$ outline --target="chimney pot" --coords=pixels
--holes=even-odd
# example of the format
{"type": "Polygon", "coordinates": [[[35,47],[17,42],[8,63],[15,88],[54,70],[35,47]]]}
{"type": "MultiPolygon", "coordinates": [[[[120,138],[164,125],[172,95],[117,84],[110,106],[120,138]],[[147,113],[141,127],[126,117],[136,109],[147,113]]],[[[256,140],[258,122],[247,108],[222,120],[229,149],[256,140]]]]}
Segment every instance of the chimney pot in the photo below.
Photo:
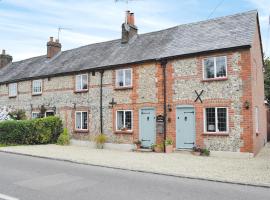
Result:
{"type": "Polygon", "coordinates": [[[137,31],[138,31],[137,27],[135,25],[134,20],[135,22],[134,17],[134,13],[129,12],[131,11],[126,11],[126,19],[125,23],[122,24],[122,43],[128,43],[128,42],[133,36],[137,35],[137,31]]]}
{"type": "Polygon", "coordinates": [[[58,39],[57,39],[54,41],[53,37],[50,37],[49,42],[47,42],[47,58],[51,58],[53,57],[61,51],[61,42],[60,44],[58,39]]]}
{"type": "Polygon", "coordinates": [[[11,58],[13,57],[7,54],[6,53],[6,52],[3,48],[2,53],[1,55],[0,53],[0,70],[3,66],[4,67],[10,63],[11,63],[13,58],[11,58]]]}

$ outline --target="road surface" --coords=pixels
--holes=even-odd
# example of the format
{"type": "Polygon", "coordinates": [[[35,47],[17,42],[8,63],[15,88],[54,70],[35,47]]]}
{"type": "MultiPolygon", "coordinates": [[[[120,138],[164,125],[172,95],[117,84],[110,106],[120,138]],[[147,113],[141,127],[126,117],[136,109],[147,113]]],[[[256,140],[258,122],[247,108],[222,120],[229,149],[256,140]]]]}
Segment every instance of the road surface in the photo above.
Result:
{"type": "Polygon", "coordinates": [[[270,189],[264,188],[212,182],[159,175],[135,172],[84,165],[76,164],[65,162],[5,153],[0,153],[0,200],[92,200],[181,200],[252,200],[256,199],[265,200],[270,200],[270,189]]]}

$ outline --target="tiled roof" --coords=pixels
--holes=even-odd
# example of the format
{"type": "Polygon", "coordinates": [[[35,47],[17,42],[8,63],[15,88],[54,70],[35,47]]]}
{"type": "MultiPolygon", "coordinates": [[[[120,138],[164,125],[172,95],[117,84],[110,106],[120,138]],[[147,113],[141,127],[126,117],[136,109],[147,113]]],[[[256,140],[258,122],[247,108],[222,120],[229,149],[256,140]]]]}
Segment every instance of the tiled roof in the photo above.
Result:
{"type": "Polygon", "coordinates": [[[257,18],[257,10],[247,12],[194,23],[186,24],[163,30],[144,34],[139,34],[131,39],[128,43],[122,44],[120,39],[111,41],[93,44],[61,52],[58,56],[49,60],[46,55],[15,62],[1,69],[0,70],[0,83],[45,76],[52,76],[59,74],[97,68],[115,66],[125,64],[176,56],[229,48],[251,45],[256,28],[257,18]]]}

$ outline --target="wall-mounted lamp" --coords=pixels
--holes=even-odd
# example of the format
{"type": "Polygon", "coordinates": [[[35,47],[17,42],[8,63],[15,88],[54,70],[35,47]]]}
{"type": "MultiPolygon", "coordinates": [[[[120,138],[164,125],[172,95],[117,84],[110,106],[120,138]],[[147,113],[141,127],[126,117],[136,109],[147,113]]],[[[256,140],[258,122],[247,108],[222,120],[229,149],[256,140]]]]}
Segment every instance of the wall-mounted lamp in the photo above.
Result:
{"type": "Polygon", "coordinates": [[[246,100],[244,103],[244,107],[247,109],[251,108],[250,107],[250,102],[246,100]]]}
{"type": "Polygon", "coordinates": [[[172,107],[169,103],[167,106],[169,112],[173,111],[172,110],[172,107]]]}

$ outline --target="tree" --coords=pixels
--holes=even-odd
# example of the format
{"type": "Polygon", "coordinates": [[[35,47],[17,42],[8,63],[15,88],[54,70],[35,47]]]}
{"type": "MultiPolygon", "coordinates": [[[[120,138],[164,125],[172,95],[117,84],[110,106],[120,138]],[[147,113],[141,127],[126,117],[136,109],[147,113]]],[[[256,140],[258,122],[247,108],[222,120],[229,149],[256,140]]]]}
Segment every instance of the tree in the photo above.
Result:
{"type": "Polygon", "coordinates": [[[270,58],[268,57],[267,58],[266,57],[264,61],[265,63],[264,62],[265,67],[264,80],[265,93],[265,97],[266,99],[270,104],[270,58]]]}

